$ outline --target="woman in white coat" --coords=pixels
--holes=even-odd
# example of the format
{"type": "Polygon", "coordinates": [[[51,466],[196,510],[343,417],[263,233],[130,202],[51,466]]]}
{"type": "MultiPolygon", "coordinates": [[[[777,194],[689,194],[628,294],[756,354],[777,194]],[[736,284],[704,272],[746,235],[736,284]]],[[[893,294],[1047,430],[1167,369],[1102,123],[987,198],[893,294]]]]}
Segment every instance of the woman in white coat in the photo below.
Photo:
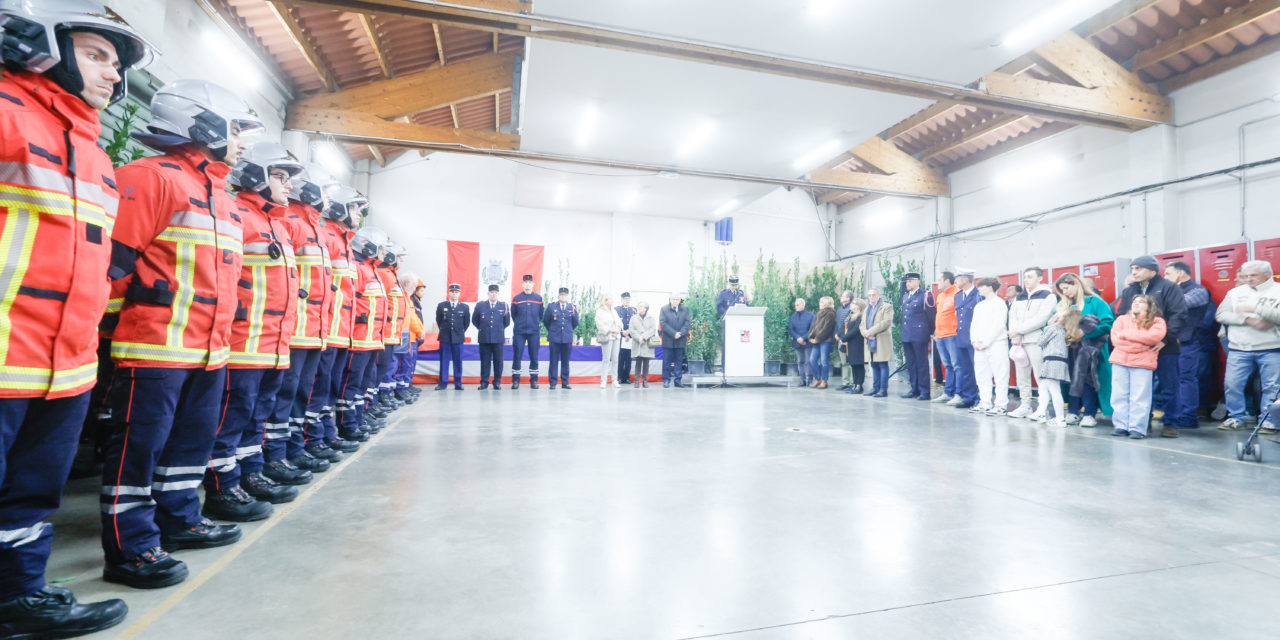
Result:
{"type": "Polygon", "coordinates": [[[623,324],[620,317],[614,309],[611,296],[602,296],[593,317],[596,325],[596,339],[601,348],[603,371],[601,377],[601,388],[606,388],[611,377],[615,388],[620,386],[617,377],[620,336],[623,329],[623,324]]]}

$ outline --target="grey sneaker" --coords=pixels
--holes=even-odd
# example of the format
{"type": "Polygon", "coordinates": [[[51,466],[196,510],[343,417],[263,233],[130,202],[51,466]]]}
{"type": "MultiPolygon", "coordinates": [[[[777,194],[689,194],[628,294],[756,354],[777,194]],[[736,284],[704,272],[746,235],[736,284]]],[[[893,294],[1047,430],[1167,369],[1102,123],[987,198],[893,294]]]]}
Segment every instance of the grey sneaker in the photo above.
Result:
{"type": "Polygon", "coordinates": [[[1232,431],[1240,430],[1245,428],[1245,423],[1235,418],[1228,418],[1217,427],[1219,430],[1232,431]]]}
{"type": "Polygon", "coordinates": [[[944,394],[932,399],[931,402],[936,403],[946,403],[951,401],[953,397],[945,394],[944,394]]]}
{"type": "Polygon", "coordinates": [[[1081,423],[1081,416],[1074,414],[1068,414],[1065,419],[1065,423],[1068,425],[1075,425],[1081,423]]]}

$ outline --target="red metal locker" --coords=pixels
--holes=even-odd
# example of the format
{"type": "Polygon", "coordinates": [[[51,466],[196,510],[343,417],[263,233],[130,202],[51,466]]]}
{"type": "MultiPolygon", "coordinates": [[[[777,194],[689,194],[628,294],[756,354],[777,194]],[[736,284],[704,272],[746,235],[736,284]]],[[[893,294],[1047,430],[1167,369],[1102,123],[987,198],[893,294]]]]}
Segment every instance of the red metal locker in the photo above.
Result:
{"type": "Polygon", "coordinates": [[[1276,281],[1280,281],[1280,238],[1255,241],[1253,249],[1253,259],[1258,260],[1267,260],[1272,266],[1274,277],[1276,281]]]}
{"type": "Polygon", "coordinates": [[[1093,263],[1082,265],[1081,277],[1090,281],[1098,295],[1109,303],[1113,303],[1122,288],[1124,275],[1127,275],[1127,260],[1120,259],[1111,261],[1093,263]]]}
{"type": "Polygon", "coordinates": [[[1005,294],[1005,286],[1012,284],[1020,284],[1020,279],[1019,274],[1009,274],[997,276],[997,278],[1001,283],[1001,288],[996,294],[1003,298],[1005,294]]]}
{"type": "Polygon", "coordinates": [[[1156,254],[1154,256],[1160,264],[1163,276],[1163,270],[1170,262],[1180,261],[1189,265],[1192,269],[1191,274],[1194,280],[1198,275],[1197,263],[1198,264],[1196,249],[1184,249],[1156,254]]]}
{"type": "Polygon", "coordinates": [[[1072,266],[1067,266],[1048,269],[1048,281],[1045,283],[1052,286],[1061,275],[1068,273],[1079,275],[1081,271],[1081,267],[1077,264],[1072,266]]]}
{"type": "Polygon", "coordinates": [[[1200,267],[1200,283],[1209,289],[1215,303],[1220,303],[1228,291],[1235,287],[1236,273],[1247,259],[1248,245],[1244,242],[1201,248],[1198,252],[1200,267]]]}

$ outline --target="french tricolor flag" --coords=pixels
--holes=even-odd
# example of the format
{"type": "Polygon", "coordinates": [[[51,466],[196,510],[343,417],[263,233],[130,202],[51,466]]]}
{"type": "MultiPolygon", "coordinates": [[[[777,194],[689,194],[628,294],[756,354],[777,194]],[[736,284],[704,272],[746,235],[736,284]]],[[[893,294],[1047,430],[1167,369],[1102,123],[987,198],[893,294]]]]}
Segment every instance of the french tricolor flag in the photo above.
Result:
{"type": "Polygon", "coordinates": [[[508,300],[521,290],[521,280],[526,273],[534,277],[535,292],[542,293],[543,271],[545,246],[537,245],[459,241],[449,240],[447,244],[447,260],[446,285],[456,283],[461,285],[461,302],[473,302],[486,298],[489,283],[498,283],[503,292],[500,298],[508,300]]]}

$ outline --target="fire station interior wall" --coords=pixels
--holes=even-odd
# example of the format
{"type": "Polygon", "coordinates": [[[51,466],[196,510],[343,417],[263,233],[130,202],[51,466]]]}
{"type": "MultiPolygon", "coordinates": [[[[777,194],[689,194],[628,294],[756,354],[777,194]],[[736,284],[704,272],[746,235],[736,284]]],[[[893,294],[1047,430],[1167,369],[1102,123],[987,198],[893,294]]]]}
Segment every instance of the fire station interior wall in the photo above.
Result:
{"type": "MultiPolygon", "coordinates": [[[[704,256],[737,255],[742,274],[750,274],[760,251],[788,263],[798,257],[805,264],[822,263],[827,257],[823,232],[812,200],[804,192],[779,190],[734,213],[735,242],[727,247],[714,243],[714,221],[623,212],[607,213],[529,208],[515,205],[516,165],[500,159],[440,153],[423,158],[412,152],[392,160],[385,169],[374,166],[368,178],[372,212],[369,222],[385,230],[408,250],[407,266],[428,285],[429,300],[443,299],[446,285],[446,241],[453,240],[480,242],[481,266],[488,264],[488,256],[501,260],[504,268],[511,268],[511,244],[545,245],[543,278],[553,289],[561,284],[596,285],[615,296],[624,290],[648,292],[652,306],[665,302],[666,292],[688,289],[690,245],[699,266],[704,256]],[[560,264],[567,265],[567,283],[559,278],[560,264]]],[[[503,289],[504,299],[518,283],[520,274],[511,274],[503,289]]]]}
{"type": "MultiPolygon", "coordinates": [[[[887,197],[837,215],[837,246],[842,255],[871,251],[919,239],[935,231],[959,230],[1037,213],[1132,188],[1230,167],[1280,155],[1280,55],[1273,55],[1173,93],[1176,123],[1131,133],[1080,127],[951,174],[952,197],[934,201],[887,197]]],[[[1048,268],[1235,241],[1241,237],[1241,194],[1245,200],[1244,233],[1251,240],[1280,237],[1280,164],[1247,171],[1243,187],[1236,173],[1079,207],[1035,221],[890,251],[890,256],[921,260],[927,273],[958,264],[992,276],[1032,265],[1048,268]]]]}

